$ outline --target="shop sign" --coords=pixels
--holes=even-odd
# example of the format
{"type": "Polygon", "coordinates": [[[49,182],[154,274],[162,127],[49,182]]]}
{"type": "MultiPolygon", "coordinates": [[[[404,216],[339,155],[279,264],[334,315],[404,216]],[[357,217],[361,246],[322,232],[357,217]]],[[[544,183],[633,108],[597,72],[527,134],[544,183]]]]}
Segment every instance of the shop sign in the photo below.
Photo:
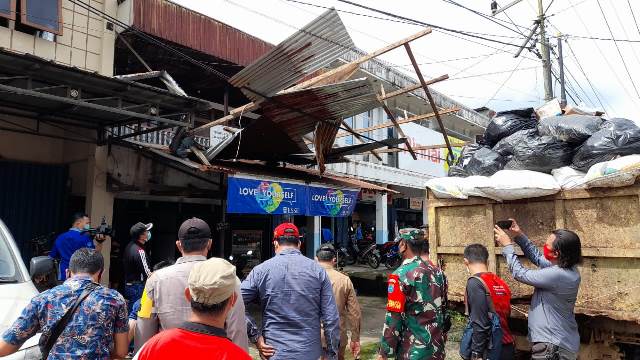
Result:
{"type": "Polygon", "coordinates": [[[348,216],[352,213],[356,203],[358,195],[358,191],[344,190],[328,188],[314,187],[309,187],[308,216],[340,217],[348,216]]]}
{"type": "Polygon", "coordinates": [[[308,188],[306,185],[294,184],[276,181],[259,180],[230,177],[228,179],[227,204],[227,212],[232,213],[271,214],[283,214],[304,215],[307,211],[307,196],[308,188]]]}
{"type": "Polygon", "coordinates": [[[422,210],[422,198],[410,198],[409,207],[410,209],[415,210],[422,210]]]}

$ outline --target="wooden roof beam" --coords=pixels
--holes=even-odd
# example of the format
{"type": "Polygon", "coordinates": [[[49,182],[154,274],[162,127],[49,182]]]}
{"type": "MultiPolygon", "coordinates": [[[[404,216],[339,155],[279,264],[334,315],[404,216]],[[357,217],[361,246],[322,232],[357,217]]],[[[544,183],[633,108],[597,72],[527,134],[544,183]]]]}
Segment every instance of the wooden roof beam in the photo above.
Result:
{"type": "MultiPolygon", "coordinates": [[[[418,89],[422,88],[422,84],[419,83],[411,86],[394,91],[387,94],[381,97],[381,100],[386,100],[390,98],[394,97],[414,91],[418,89]]],[[[449,75],[446,74],[427,81],[427,85],[430,85],[449,79],[449,75]]]]}

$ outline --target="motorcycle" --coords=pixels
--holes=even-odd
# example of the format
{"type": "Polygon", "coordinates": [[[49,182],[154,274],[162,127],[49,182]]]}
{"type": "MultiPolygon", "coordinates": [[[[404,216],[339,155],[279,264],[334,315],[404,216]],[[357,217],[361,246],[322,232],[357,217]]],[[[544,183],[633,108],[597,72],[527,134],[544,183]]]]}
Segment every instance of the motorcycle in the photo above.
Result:
{"type": "Polygon", "coordinates": [[[355,236],[351,236],[350,241],[350,245],[348,249],[340,250],[345,251],[348,255],[344,258],[347,263],[351,262],[351,264],[357,263],[366,264],[375,269],[379,267],[381,259],[380,253],[376,246],[375,242],[368,242],[364,244],[360,245],[355,238],[355,236]]]}
{"type": "Polygon", "coordinates": [[[394,269],[398,267],[402,262],[402,258],[399,252],[399,239],[394,241],[390,241],[382,245],[382,248],[381,252],[382,256],[382,261],[388,269],[394,269]]]}
{"type": "Polygon", "coordinates": [[[254,251],[250,250],[245,253],[241,254],[237,254],[237,257],[234,257],[234,255],[230,255],[228,258],[229,262],[233,264],[236,268],[236,274],[240,280],[244,280],[247,274],[245,274],[245,268],[251,258],[252,258],[253,252],[254,251]]]}

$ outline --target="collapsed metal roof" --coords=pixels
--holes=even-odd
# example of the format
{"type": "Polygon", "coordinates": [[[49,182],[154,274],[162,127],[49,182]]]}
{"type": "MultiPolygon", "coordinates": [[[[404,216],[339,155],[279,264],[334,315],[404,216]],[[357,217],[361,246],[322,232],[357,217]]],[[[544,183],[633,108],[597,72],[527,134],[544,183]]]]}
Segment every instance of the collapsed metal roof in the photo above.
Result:
{"type": "Polygon", "coordinates": [[[270,97],[302,80],[307,75],[319,69],[327,66],[355,46],[353,42],[335,9],[330,9],[269,51],[264,55],[231,78],[230,83],[243,91],[247,97],[254,101],[262,100],[266,96],[270,97]]]}

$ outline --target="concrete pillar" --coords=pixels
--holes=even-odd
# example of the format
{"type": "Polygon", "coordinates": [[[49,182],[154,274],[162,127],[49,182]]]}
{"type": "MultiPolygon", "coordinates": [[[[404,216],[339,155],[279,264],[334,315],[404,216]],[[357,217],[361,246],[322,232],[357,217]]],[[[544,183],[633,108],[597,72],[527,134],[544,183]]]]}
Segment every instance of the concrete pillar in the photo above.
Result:
{"type": "MultiPolygon", "coordinates": [[[[96,146],[93,155],[88,156],[87,169],[87,173],[86,210],[91,218],[92,226],[98,226],[104,217],[109,225],[112,225],[114,199],[114,195],[108,192],[106,185],[107,182],[108,146],[96,146]]],[[[102,277],[102,282],[105,286],[109,284],[110,253],[111,251],[111,240],[109,239],[102,244],[102,254],[104,258],[104,271],[102,277]]]]}
{"type": "Polygon", "coordinates": [[[388,239],[388,214],[387,193],[377,193],[375,198],[376,202],[376,242],[378,244],[384,244],[388,239]]]}
{"type": "Polygon", "coordinates": [[[314,258],[316,250],[320,247],[321,239],[321,216],[315,216],[313,217],[307,217],[306,236],[307,243],[306,246],[306,255],[310,258],[314,258]]]}

